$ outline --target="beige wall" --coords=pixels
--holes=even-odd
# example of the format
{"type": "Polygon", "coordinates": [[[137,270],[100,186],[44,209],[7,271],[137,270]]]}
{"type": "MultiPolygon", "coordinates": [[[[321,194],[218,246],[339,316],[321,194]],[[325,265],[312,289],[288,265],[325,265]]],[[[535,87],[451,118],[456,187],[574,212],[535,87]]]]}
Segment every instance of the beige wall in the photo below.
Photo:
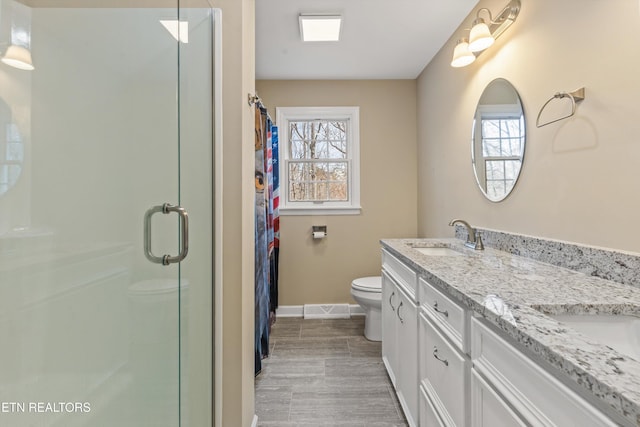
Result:
{"type": "Polygon", "coordinates": [[[289,106],[360,106],[361,197],[362,215],[328,216],[281,216],[281,235],[279,305],[291,305],[333,303],[354,303],[349,293],[351,280],[357,277],[380,274],[380,239],[387,237],[415,236],[417,232],[416,203],[416,82],[412,80],[386,80],[382,81],[258,81],[255,87],[269,109],[270,115],[275,119],[275,108],[289,106]],[[323,241],[313,241],[310,236],[312,225],[328,225],[328,235],[323,241]]]}
{"type": "MultiPolygon", "coordinates": [[[[462,217],[477,226],[594,245],[640,252],[640,240],[633,226],[640,210],[640,117],[638,77],[640,73],[640,4],[635,0],[563,0],[523,0],[521,13],[516,23],[487,51],[474,63],[462,70],[449,67],[455,40],[464,33],[460,28],[418,78],[418,147],[419,165],[418,204],[419,234],[423,236],[452,236],[452,230],[446,225],[452,217],[462,217]],[[470,135],[475,106],[485,86],[497,76],[509,79],[519,92],[524,104],[528,133],[525,159],[520,180],[509,198],[496,204],[484,199],[476,184],[470,162],[470,135]],[[557,91],[570,91],[582,86],[586,87],[586,100],[578,107],[576,117],[537,129],[534,124],[540,107],[557,91]]],[[[476,9],[486,5],[496,12],[507,2],[481,0],[476,9]]],[[[468,27],[473,17],[468,17],[461,27],[468,27]]]]}
{"type": "Polygon", "coordinates": [[[231,426],[250,427],[254,414],[254,384],[253,380],[254,340],[253,225],[253,178],[254,174],[253,155],[253,109],[246,104],[247,94],[255,92],[254,13],[255,0],[214,0],[214,7],[222,8],[223,30],[223,178],[223,202],[222,211],[224,228],[221,236],[222,244],[222,259],[217,261],[222,267],[222,288],[216,304],[216,406],[216,427],[231,426]]]}

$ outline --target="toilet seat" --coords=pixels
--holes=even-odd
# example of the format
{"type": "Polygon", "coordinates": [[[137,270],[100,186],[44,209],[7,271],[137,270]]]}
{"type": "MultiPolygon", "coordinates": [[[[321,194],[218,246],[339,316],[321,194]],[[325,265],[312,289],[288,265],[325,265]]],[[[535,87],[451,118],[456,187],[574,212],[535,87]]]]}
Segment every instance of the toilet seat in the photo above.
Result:
{"type": "Polygon", "coordinates": [[[352,289],[364,292],[377,293],[381,293],[381,276],[373,276],[371,277],[366,277],[360,278],[353,280],[352,285],[351,284],[352,289]]]}

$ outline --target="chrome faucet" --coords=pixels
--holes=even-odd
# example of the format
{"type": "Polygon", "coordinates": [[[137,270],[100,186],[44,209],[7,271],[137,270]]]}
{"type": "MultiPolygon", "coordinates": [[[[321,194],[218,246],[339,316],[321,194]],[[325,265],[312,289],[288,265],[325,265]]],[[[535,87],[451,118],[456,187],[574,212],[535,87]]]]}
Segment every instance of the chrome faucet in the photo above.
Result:
{"type": "Polygon", "coordinates": [[[484,247],[481,236],[481,232],[471,227],[469,223],[461,219],[454,219],[450,221],[449,226],[453,226],[458,223],[462,224],[466,227],[468,235],[465,244],[466,247],[472,248],[476,250],[484,250],[484,247]]]}

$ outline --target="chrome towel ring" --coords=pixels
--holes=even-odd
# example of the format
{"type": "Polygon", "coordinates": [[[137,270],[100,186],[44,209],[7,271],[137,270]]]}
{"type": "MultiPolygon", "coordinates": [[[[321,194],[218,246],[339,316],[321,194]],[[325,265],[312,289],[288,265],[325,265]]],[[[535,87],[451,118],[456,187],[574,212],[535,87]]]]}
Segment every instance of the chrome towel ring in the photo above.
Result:
{"type": "Polygon", "coordinates": [[[574,115],[577,107],[577,103],[583,101],[585,98],[585,88],[583,87],[570,92],[558,92],[553,95],[542,107],[539,112],[536,121],[536,125],[538,129],[542,127],[570,117],[574,115]],[[565,116],[540,124],[540,119],[543,111],[548,104],[555,99],[561,99],[563,98],[570,98],[572,104],[572,108],[571,113],[565,116]]]}

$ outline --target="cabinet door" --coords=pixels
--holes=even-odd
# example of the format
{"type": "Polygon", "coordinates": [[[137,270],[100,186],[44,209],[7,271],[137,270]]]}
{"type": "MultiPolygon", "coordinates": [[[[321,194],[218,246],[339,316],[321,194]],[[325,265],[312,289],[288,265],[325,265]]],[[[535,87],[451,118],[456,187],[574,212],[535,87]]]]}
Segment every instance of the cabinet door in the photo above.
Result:
{"type": "Polygon", "coordinates": [[[400,402],[403,407],[408,422],[410,426],[417,426],[418,416],[418,386],[419,382],[418,375],[418,363],[417,326],[418,322],[417,317],[417,306],[409,296],[399,286],[396,288],[399,300],[396,310],[396,326],[398,343],[397,348],[399,357],[397,375],[397,389],[400,402]]]}
{"type": "Polygon", "coordinates": [[[390,378],[393,385],[397,388],[396,373],[397,375],[396,362],[397,346],[396,323],[396,309],[398,304],[399,298],[395,283],[383,269],[382,274],[382,354],[383,360],[390,378]]]}
{"type": "Polygon", "coordinates": [[[471,408],[472,416],[471,427],[508,427],[527,426],[510,408],[502,399],[482,378],[473,368],[471,371],[471,408]]]}

